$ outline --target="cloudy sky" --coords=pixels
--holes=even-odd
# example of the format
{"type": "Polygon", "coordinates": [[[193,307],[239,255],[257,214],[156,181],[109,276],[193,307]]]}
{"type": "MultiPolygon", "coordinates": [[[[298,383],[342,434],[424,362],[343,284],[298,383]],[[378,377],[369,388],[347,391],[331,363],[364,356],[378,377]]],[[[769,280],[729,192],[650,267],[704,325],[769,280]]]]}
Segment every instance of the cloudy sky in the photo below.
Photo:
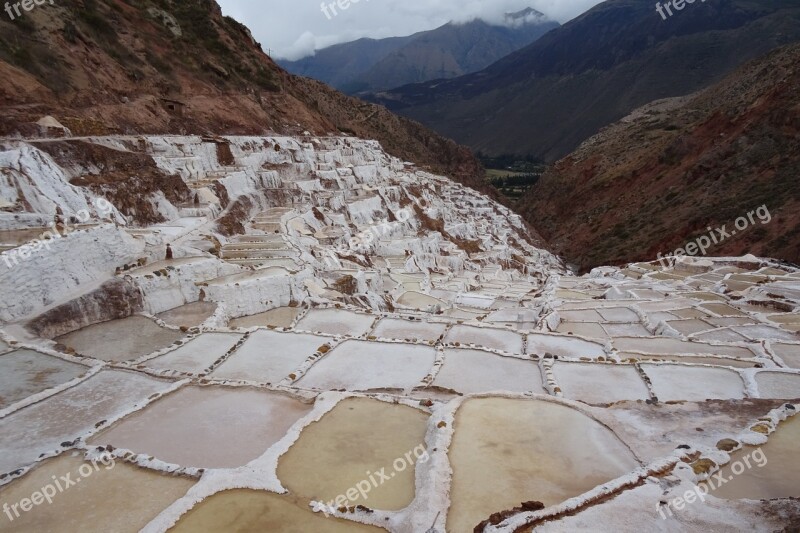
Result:
{"type": "MultiPolygon", "coordinates": [[[[586,11],[601,0],[349,0],[349,6],[344,11],[338,7],[322,9],[322,0],[218,0],[224,12],[247,25],[266,50],[271,48],[273,57],[295,59],[312,54],[314,50],[364,37],[379,38],[408,35],[418,31],[429,30],[451,21],[467,21],[478,17],[490,21],[498,21],[504,13],[519,11],[528,7],[536,8],[551,18],[563,23],[586,11]]],[[[324,5],[335,4],[335,0],[325,0],[324,5]]]]}

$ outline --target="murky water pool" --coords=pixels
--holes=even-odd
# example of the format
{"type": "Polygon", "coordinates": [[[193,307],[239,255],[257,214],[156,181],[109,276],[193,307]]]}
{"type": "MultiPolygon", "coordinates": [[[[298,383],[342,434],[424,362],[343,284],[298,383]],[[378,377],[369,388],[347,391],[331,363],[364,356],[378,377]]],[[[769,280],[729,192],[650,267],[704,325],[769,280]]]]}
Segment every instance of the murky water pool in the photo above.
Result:
{"type": "Polygon", "coordinates": [[[267,533],[297,533],[304,532],[325,533],[378,532],[386,530],[357,523],[325,517],[322,513],[313,513],[306,502],[290,496],[282,496],[266,492],[247,490],[233,490],[219,493],[202,502],[180,520],[169,532],[176,533],[217,533],[221,532],[240,533],[262,532],[267,533]]]}
{"type": "Polygon", "coordinates": [[[540,501],[549,507],[637,468],[638,464],[633,455],[610,430],[574,409],[546,401],[484,398],[467,400],[457,413],[454,439],[449,452],[453,473],[451,492],[452,503],[448,515],[447,532],[458,533],[472,531],[477,524],[495,512],[512,508],[525,501],[540,501]]]}
{"type": "Polygon", "coordinates": [[[377,488],[373,487],[365,498],[360,495],[346,505],[363,505],[373,509],[398,510],[407,507],[414,498],[416,456],[412,452],[419,446],[424,444],[428,414],[414,408],[362,398],[344,400],[319,421],[304,429],[297,443],[279,460],[278,477],[291,492],[305,499],[327,502],[336,498],[370,477],[367,473],[382,472],[389,480],[376,475],[377,488]],[[410,451],[413,462],[406,460],[410,451]]]}
{"type": "Polygon", "coordinates": [[[162,461],[189,467],[216,468],[229,468],[242,466],[259,457],[273,444],[282,438],[293,424],[311,410],[312,406],[279,394],[247,388],[210,388],[188,387],[180,390],[156,402],[141,412],[132,415],[89,441],[94,445],[108,445],[150,455],[162,461]]]}
{"type": "Polygon", "coordinates": [[[96,324],[54,339],[60,343],[73,348],[79,353],[102,360],[114,362],[133,360],[165,348],[184,337],[183,333],[161,327],[151,320],[140,316],[133,316],[128,318],[96,324]]]}

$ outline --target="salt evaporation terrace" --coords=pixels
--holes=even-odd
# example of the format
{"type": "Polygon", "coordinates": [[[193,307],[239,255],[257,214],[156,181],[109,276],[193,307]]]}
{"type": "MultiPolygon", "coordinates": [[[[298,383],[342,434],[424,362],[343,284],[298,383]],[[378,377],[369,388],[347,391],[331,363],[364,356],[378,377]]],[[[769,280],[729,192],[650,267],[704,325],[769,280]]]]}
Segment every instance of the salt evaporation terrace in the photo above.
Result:
{"type": "Polygon", "coordinates": [[[161,190],[143,192],[146,207],[159,223],[144,224],[136,210],[98,212],[95,191],[69,183],[79,177],[104,173],[91,161],[56,162],[50,141],[4,142],[0,156],[0,244],[12,267],[0,262],[3,303],[0,321],[0,502],[14,506],[53,480],[109,454],[116,461],[42,505],[0,517],[2,531],[388,531],[396,533],[494,531],[781,531],[800,522],[796,404],[800,396],[800,269],[757,257],[685,259],[670,267],[648,262],[576,276],[534,240],[519,217],[483,195],[386,155],[377,143],[350,138],[108,137],[63,141],[149,157],[166,175],[179,175],[193,197],[173,204],[161,190]],[[731,464],[758,446],[768,456],[770,466],[743,474],[700,501],[677,508],[669,503],[721,471],[732,478],[731,464]],[[92,215],[77,230],[23,259],[12,255],[55,219],[85,209],[92,215]]]}

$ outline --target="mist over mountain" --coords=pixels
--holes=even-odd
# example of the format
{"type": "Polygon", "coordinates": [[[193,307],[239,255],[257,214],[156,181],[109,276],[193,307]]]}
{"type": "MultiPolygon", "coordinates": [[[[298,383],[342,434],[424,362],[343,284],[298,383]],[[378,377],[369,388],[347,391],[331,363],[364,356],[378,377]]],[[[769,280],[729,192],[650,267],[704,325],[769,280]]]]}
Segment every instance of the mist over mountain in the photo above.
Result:
{"type": "Polygon", "coordinates": [[[504,24],[494,24],[478,19],[462,23],[449,23],[433,30],[421,32],[408,36],[383,39],[361,39],[353,42],[335,45],[318,51],[314,55],[295,61],[278,61],[282,66],[292,73],[320,80],[348,93],[383,90],[407,84],[455,77],[480,70],[511,53],[534,42],[549,31],[561,26],[536,10],[529,8],[519,12],[505,15],[504,24]]]}
{"type": "Polygon", "coordinates": [[[426,124],[442,134],[489,154],[526,154],[552,161],[564,156],[603,127],[623,117],[636,108],[657,99],[685,95],[715,83],[738,66],[781,45],[800,40],[800,0],[774,2],[767,0],[722,0],[695,4],[665,21],[659,16],[651,2],[642,0],[610,0],[481,71],[451,80],[415,84],[380,93],[373,99],[391,109],[426,124]]]}

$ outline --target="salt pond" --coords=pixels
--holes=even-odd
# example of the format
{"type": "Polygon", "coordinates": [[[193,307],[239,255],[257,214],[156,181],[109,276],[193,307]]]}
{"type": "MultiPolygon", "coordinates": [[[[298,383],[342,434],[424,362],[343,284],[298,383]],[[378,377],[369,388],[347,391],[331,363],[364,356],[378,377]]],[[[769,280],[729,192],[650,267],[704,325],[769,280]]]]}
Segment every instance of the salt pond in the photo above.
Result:
{"type": "Polygon", "coordinates": [[[373,473],[385,468],[385,474],[392,478],[370,491],[366,500],[361,496],[347,505],[364,505],[372,509],[399,510],[410,504],[415,494],[415,465],[406,461],[406,454],[424,444],[428,414],[415,408],[367,399],[349,399],[341,402],[319,421],[304,429],[297,443],[279,460],[278,477],[291,492],[309,500],[328,502],[343,494],[373,473]],[[400,462],[405,463],[401,471],[400,462]]]}
{"type": "Polygon", "coordinates": [[[581,494],[597,485],[615,478],[636,468],[638,463],[631,453],[614,434],[600,424],[574,409],[546,401],[484,398],[467,400],[457,413],[454,438],[449,453],[453,471],[450,508],[447,523],[447,532],[460,533],[471,531],[480,522],[499,510],[510,509],[526,501],[539,501],[548,506],[581,494]]]}
{"type": "Polygon", "coordinates": [[[723,479],[732,479],[712,492],[715,497],[731,499],[762,499],[800,497],[800,463],[797,459],[800,448],[800,417],[796,416],[780,424],[777,431],[771,435],[767,444],[760,447],[762,455],[755,452],[756,448],[746,447],[732,454],[730,463],[722,468],[721,473],[723,479]],[[742,458],[749,457],[749,468],[742,458]],[[735,474],[733,465],[738,462],[741,466],[735,466],[735,474]]]}
{"type": "Polygon", "coordinates": [[[273,444],[282,438],[290,427],[310,410],[312,406],[280,394],[252,389],[206,387],[186,387],[156,402],[143,411],[134,414],[89,441],[94,445],[112,445],[117,448],[128,449],[140,454],[146,454],[168,463],[201,468],[229,468],[242,466],[259,457],[273,444]]]}
{"type": "Polygon", "coordinates": [[[628,400],[645,400],[649,398],[648,389],[633,365],[580,364],[557,362],[553,368],[556,380],[566,398],[577,400],[592,404],[605,404],[628,400]]]}
{"type": "Polygon", "coordinates": [[[0,515],[1,530],[9,532],[31,532],[62,531],[107,533],[112,531],[122,533],[135,533],[145,526],[173,502],[184,495],[194,483],[192,479],[157,473],[126,464],[121,461],[97,462],[99,469],[94,467],[92,463],[84,461],[82,455],[68,453],[57,458],[46,461],[15,483],[0,490],[0,503],[15,504],[53,483],[53,477],[71,476],[71,481],[81,481],[53,497],[52,503],[41,505],[8,523],[6,515],[0,515]],[[79,470],[82,466],[93,473],[87,477],[80,476],[79,470]]]}
{"type": "Polygon", "coordinates": [[[330,339],[306,334],[283,333],[266,330],[259,330],[252,334],[244,344],[224,363],[212,373],[212,378],[221,379],[242,380],[263,383],[276,383],[287,377],[299,367],[323,345],[330,339]]]}
{"type": "Polygon", "coordinates": [[[3,452],[0,456],[0,472],[8,472],[34,462],[40,454],[58,449],[61,444],[70,441],[94,431],[96,424],[122,415],[135,404],[144,402],[154,393],[165,391],[169,387],[169,383],[139,374],[119,371],[103,371],[75,387],[0,419],[0,448],[3,452]]]}
{"type": "Polygon", "coordinates": [[[407,389],[416,385],[430,372],[436,357],[435,349],[429,346],[379,343],[360,341],[345,341],[316,363],[298,383],[299,387],[323,390],[336,390],[341,389],[357,391],[392,388],[397,389],[407,389]]]}
{"type": "Polygon", "coordinates": [[[64,361],[55,357],[28,350],[18,350],[0,356],[0,410],[10,405],[33,395],[66,383],[87,373],[89,369],[81,365],[64,361]]]}
{"type": "Polygon", "coordinates": [[[226,354],[241,339],[243,335],[220,333],[206,333],[192,340],[188,343],[164,355],[146,362],[147,367],[158,370],[174,370],[186,373],[200,374],[212,366],[215,362],[226,354]]]}
{"type": "Polygon", "coordinates": [[[57,338],[56,341],[74,349],[79,353],[102,360],[115,362],[133,360],[165,348],[169,346],[184,336],[182,332],[160,327],[152,320],[139,316],[133,316],[128,318],[96,324],[57,338]]]}
{"type": "Polygon", "coordinates": [[[299,322],[296,327],[297,330],[326,333],[336,335],[341,335],[360,336],[366,334],[373,324],[375,317],[370,315],[355,313],[347,311],[334,309],[312,309],[299,322]]]}
{"type": "Polygon", "coordinates": [[[169,325],[177,327],[195,327],[200,325],[213,315],[218,305],[213,302],[194,302],[159,314],[157,317],[169,325]]]}
{"type": "Polygon", "coordinates": [[[282,307],[262,313],[245,317],[234,319],[230,321],[230,327],[235,328],[270,327],[289,328],[303,310],[297,307],[282,307]]]}
{"type": "Polygon", "coordinates": [[[289,496],[281,496],[266,492],[247,490],[232,490],[219,493],[203,501],[185,516],[170,531],[176,533],[217,533],[221,532],[242,533],[260,532],[269,533],[294,533],[305,532],[324,533],[375,532],[386,531],[379,528],[332,518],[326,518],[323,514],[312,512],[305,501],[289,496]]]}
{"type": "Polygon", "coordinates": [[[457,391],[465,394],[498,391],[545,393],[540,369],[534,361],[515,359],[477,350],[447,349],[445,353],[445,362],[434,381],[433,385],[457,391]]]}

